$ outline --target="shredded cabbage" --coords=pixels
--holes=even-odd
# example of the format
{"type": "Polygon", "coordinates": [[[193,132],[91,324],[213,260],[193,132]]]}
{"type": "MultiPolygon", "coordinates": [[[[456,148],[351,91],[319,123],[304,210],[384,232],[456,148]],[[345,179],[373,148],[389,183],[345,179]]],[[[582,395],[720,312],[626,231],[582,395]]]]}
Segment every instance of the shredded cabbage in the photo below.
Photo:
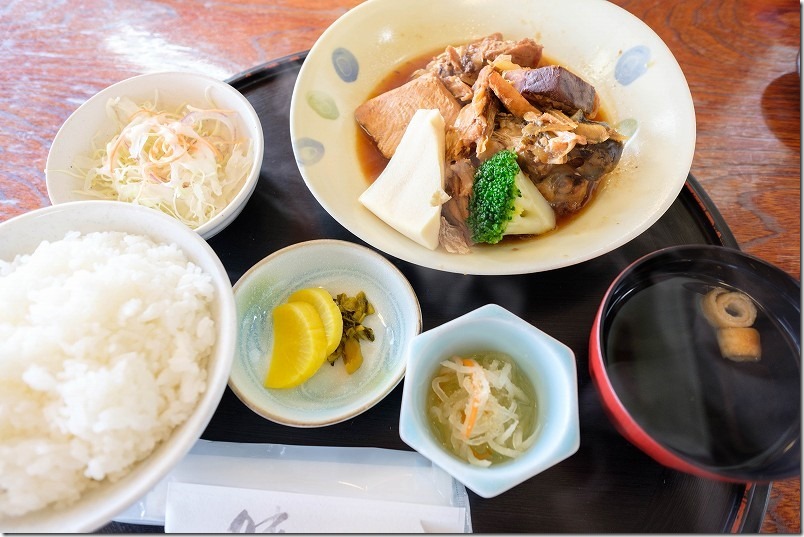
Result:
{"type": "Polygon", "coordinates": [[[534,423],[536,406],[535,397],[513,381],[513,364],[503,354],[495,353],[483,358],[464,358],[457,356],[441,362],[439,372],[433,380],[430,413],[443,434],[442,441],[458,456],[477,466],[486,467],[498,461],[517,457],[533,444],[537,435],[534,423]]]}
{"type": "Polygon", "coordinates": [[[178,219],[194,229],[208,221],[223,210],[239,191],[253,164],[253,150],[251,140],[237,131],[236,112],[231,110],[201,109],[186,105],[173,112],[161,111],[149,101],[139,106],[127,97],[111,99],[107,102],[107,113],[118,127],[116,135],[89,158],[77,159],[75,163],[84,178],[82,193],[105,199],[115,199],[158,209],[178,219]]]}

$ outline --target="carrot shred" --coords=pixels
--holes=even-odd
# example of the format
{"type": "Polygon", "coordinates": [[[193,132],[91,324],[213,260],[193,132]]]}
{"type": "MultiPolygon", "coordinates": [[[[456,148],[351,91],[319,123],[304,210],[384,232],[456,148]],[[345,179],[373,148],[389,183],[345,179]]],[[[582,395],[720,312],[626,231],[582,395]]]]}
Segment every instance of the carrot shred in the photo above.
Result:
{"type": "MultiPolygon", "coordinates": [[[[464,424],[464,430],[463,432],[464,438],[468,439],[470,436],[476,422],[480,404],[480,400],[477,393],[473,391],[469,406],[469,413],[466,417],[464,424]]],[[[472,359],[463,358],[462,361],[463,365],[467,367],[474,367],[478,365],[476,361],[472,359]]]]}
{"type": "Polygon", "coordinates": [[[523,419],[530,419],[535,406],[532,392],[526,392],[514,382],[512,375],[516,374],[510,357],[501,353],[488,353],[480,356],[486,363],[474,357],[453,356],[441,362],[442,367],[431,382],[434,400],[430,410],[432,417],[444,430],[444,440],[457,456],[475,466],[486,467],[494,463],[496,456],[501,459],[514,458],[532,445],[537,434],[519,429],[523,419]]]}

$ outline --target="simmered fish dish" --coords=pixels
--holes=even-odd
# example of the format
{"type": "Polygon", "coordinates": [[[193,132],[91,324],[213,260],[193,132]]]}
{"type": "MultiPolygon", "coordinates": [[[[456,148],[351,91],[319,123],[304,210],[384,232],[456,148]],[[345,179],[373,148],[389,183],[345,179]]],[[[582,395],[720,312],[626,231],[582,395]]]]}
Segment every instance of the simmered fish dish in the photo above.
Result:
{"type": "Polygon", "coordinates": [[[394,227],[395,196],[411,177],[384,178],[383,174],[417,173],[440,175],[441,192],[432,192],[429,186],[419,194],[421,229],[412,233],[396,228],[432,249],[433,237],[420,240],[418,236],[437,233],[437,243],[451,253],[469,253],[475,244],[500,242],[505,236],[533,236],[550,231],[589,204],[602,178],[617,166],[623,151],[624,137],[603,120],[599,95],[593,86],[563,66],[549,64],[542,56],[543,47],[532,39],[507,40],[500,34],[493,34],[463,45],[450,46],[415,70],[405,83],[369,99],[356,109],[354,118],[389,164],[360,200],[365,206],[394,227]],[[419,110],[437,110],[443,120],[443,133],[439,121],[429,121],[409,137],[417,136],[420,150],[423,138],[432,137],[434,144],[443,144],[443,167],[421,170],[417,155],[405,150],[405,133],[426,120],[412,121],[419,110]],[[391,167],[393,159],[405,159],[407,164],[391,167]]]}

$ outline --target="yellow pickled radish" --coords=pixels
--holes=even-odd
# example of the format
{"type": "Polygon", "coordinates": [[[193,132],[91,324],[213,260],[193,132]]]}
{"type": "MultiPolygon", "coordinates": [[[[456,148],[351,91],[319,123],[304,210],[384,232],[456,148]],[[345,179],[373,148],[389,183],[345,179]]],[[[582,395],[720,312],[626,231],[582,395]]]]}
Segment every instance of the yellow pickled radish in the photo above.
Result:
{"type": "Polygon", "coordinates": [[[292,388],[301,384],[313,376],[325,361],[327,356],[327,339],[322,321],[315,307],[307,302],[293,301],[275,307],[272,313],[274,339],[270,360],[264,383],[265,388],[292,388]]]}
{"type": "Polygon", "coordinates": [[[363,362],[363,358],[359,340],[354,338],[350,338],[345,341],[344,346],[343,360],[347,373],[351,375],[352,374],[359,369],[363,362]]]}
{"type": "Polygon", "coordinates": [[[307,302],[315,307],[322,321],[327,341],[327,356],[333,353],[340,343],[342,337],[343,327],[343,321],[341,312],[330,293],[326,290],[319,287],[302,289],[295,292],[288,298],[288,302],[295,301],[307,302]]]}

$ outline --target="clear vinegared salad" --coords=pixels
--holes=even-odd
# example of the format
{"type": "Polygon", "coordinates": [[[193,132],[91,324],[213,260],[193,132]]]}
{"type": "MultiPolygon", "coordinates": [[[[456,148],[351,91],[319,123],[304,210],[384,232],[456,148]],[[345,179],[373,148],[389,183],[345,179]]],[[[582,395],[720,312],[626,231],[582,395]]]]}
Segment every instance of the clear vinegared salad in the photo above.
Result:
{"type": "Polygon", "coordinates": [[[475,466],[486,467],[518,457],[533,444],[537,435],[537,403],[534,387],[527,377],[518,369],[510,356],[499,352],[480,352],[467,356],[454,356],[442,361],[431,385],[427,400],[427,414],[432,429],[440,443],[448,450],[461,459],[475,466]]]}

